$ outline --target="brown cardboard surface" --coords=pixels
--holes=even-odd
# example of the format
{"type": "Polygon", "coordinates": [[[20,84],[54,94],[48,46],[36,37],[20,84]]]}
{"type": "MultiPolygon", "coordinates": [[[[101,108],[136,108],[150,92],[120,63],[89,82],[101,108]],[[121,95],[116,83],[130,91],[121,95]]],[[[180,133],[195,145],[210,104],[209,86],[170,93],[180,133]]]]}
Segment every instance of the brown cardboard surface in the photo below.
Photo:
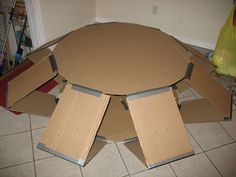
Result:
{"type": "Polygon", "coordinates": [[[35,52],[27,56],[27,58],[31,60],[33,63],[37,63],[43,59],[45,57],[49,56],[52,52],[50,49],[46,48],[44,49],[43,49],[37,52],[35,52]]]}
{"type": "Polygon", "coordinates": [[[18,111],[31,114],[42,116],[50,117],[52,114],[56,106],[56,100],[55,102],[56,97],[55,96],[40,92],[36,91],[34,91],[16,103],[11,107],[11,110],[18,111]]]}
{"type": "Polygon", "coordinates": [[[39,62],[35,64],[24,72],[22,73],[12,80],[8,82],[8,104],[7,102],[8,107],[10,107],[15,103],[30,93],[49,80],[55,76],[56,76],[57,72],[52,70],[52,67],[50,62],[47,55],[47,57],[45,57],[39,62]]]}
{"type": "Polygon", "coordinates": [[[67,84],[64,90],[52,116],[49,121],[48,127],[46,129],[40,141],[40,144],[54,152],[56,152],[55,154],[60,156],[64,158],[73,159],[72,161],[79,164],[83,166],[84,165],[95,138],[97,132],[108,104],[110,97],[101,93],[100,97],[92,95],[73,89],[71,84],[67,84]]]}
{"type": "Polygon", "coordinates": [[[192,73],[190,77],[190,80],[186,79],[186,83],[187,82],[196,90],[200,93],[200,95],[206,99],[212,104],[219,110],[223,113],[224,113],[226,118],[231,116],[231,93],[222,85],[215,79],[210,75],[203,69],[197,65],[195,64],[193,68],[192,73]]]}
{"type": "Polygon", "coordinates": [[[201,99],[197,100],[194,100],[186,101],[181,104],[181,108],[180,110],[184,123],[199,123],[217,121],[223,121],[225,117],[224,114],[215,107],[205,99],[201,99]]]}
{"type": "Polygon", "coordinates": [[[172,90],[169,88],[162,92],[153,95],[135,99],[132,100],[128,99],[128,103],[132,117],[142,150],[147,164],[150,168],[159,165],[193,154],[193,150],[189,138],[186,133],[185,127],[178,109],[172,90]]]}
{"type": "Polygon", "coordinates": [[[147,165],[145,159],[144,155],[142,151],[142,149],[138,140],[134,140],[136,141],[133,141],[125,143],[124,144],[140,161],[144,163],[143,164],[147,165]]]}
{"type": "Polygon", "coordinates": [[[128,109],[128,105],[125,103],[126,99],[126,97],[118,96],[112,96],[106,112],[100,128],[98,132],[98,135],[104,137],[109,140],[118,141],[120,141],[128,139],[135,137],[137,137],[134,127],[132,119],[130,113],[128,109]]]}
{"type": "Polygon", "coordinates": [[[137,92],[170,85],[180,80],[184,77],[189,60],[188,52],[180,45],[168,35],[156,29],[133,24],[123,23],[108,23],[106,24],[99,24],[86,26],[75,31],[70,34],[58,43],[53,52],[58,63],[59,73],[71,82],[86,87],[95,89],[107,94],[124,95],[137,92]]]}

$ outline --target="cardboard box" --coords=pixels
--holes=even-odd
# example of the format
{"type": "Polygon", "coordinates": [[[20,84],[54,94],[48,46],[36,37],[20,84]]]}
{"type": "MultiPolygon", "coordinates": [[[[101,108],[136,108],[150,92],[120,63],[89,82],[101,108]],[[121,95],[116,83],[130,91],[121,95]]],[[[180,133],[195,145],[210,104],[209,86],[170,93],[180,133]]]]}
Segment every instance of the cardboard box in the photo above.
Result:
{"type": "MultiPolygon", "coordinates": [[[[13,80],[9,82],[8,95],[8,106],[12,109],[16,109],[19,102],[34,103],[31,107],[36,111],[39,107],[38,103],[45,103],[46,109],[53,111],[47,127],[37,147],[41,149],[83,166],[106,144],[100,139],[105,139],[117,141],[125,141],[128,148],[150,168],[157,166],[194,154],[192,146],[186,132],[184,123],[215,121],[224,120],[224,118],[231,118],[231,94],[216,80],[210,74],[214,68],[203,56],[189,46],[156,29],[128,23],[106,23],[86,26],[70,33],[64,37],[52,42],[37,50],[29,57],[36,61],[36,64],[13,80]],[[49,80],[55,78],[58,73],[67,80],[67,82],[55,109],[52,105],[53,99],[38,94],[35,89],[49,80]],[[198,91],[204,99],[182,103],[180,111],[176,101],[175,87],[180,91],[190,86],[198,91]],[[49,52],[47,47],[56,43],[54,50],[49,52]],[[13,88],[21,88],[17,90],[13,88]]],[[[20,107],[24,107],[24,103],[20,107]]]]}

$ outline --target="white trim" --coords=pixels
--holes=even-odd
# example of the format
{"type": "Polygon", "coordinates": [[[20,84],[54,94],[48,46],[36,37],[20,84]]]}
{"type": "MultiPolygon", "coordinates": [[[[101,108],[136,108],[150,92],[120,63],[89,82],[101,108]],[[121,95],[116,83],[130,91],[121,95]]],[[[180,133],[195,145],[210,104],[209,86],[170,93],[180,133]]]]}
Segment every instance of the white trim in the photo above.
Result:
{"type": "Polygon", "coordinates": [[[195,39],[186,37],[173,34],[174,37],[183,42],[191,45],[203,48],[210,49],[214,50],[216,45],[217,44],[208,42],[195,39]]]}
{"type": "Polygon", "coordinates": [[[29,24],[31,37],[32,39],[33,47],[34,49],[45,43],[46,40],[45,39],[44,27],[42,18],[42,14],[40,2],[39,0],[25,0],[25,2],[27,13],[29,24]]]}
{"type": "MultiPolygon", "coordinates": [[[[187,37],[177,35],[173,34],[169,34],[173,36],[179,40],[185,43],[199,47],[203,48],[210,49],[214,50],[215,49],[215,45],[217,44],[208,42],[195,39],[187,37]]],[[[95,18],[97,23],[104,23],[113,22],[116,21],[108,18],[99,17],[97,17],[95,18]]]]}

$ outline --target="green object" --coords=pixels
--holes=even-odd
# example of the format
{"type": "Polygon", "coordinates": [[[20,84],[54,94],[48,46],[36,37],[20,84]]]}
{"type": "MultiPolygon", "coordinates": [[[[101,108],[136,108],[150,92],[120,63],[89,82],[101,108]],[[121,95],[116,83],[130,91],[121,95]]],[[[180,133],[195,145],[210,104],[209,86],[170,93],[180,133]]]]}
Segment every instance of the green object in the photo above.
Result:
{"type": "Polygon", "coordinates": [[[236,77],[236,10],[235,6],[234,6],[227,20],[221,30],[218,38],[214,54],[212,60],[211,60],[213,64],[217,67],[216,70],[217,73],[234,77],[236,77]]]}

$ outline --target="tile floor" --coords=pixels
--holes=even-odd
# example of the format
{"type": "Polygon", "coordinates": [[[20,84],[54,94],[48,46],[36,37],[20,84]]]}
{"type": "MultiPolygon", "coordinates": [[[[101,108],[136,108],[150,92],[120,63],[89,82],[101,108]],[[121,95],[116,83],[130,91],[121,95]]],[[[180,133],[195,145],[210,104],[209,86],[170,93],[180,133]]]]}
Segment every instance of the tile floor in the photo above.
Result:
{"type": "MultiPolygon", "coordinates": [[[[107,144],[96,157],[91,160],[84,168],[42,151],[36,148],[40,136],[47,124],[49,118],[25,114],[15,115],[0,107],[0,177],[191,177],[236,177],[236,107],[233,108],[233,121],[192,124],[186,124],[186,128],[194,149],[196,155],[186,158],[149,170],[120,142],[116,143],[112,142],[107,144]]],[[[200,97],[190,89],[180,95],[181,99],[178,102],[191,99],[195,99],[200,97]]]]}

